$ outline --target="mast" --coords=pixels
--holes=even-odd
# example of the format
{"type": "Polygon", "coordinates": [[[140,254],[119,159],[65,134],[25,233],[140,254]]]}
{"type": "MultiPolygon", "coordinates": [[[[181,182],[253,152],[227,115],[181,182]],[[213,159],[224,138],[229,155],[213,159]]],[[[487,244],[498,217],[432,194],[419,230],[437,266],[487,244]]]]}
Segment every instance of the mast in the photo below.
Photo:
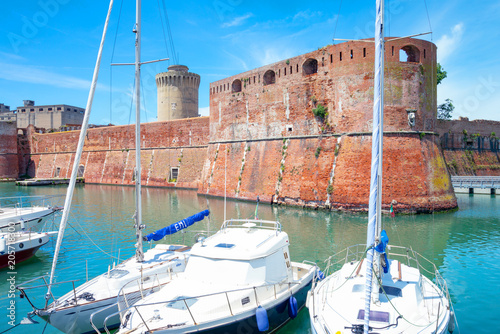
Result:
{"type": "Polygon", "coordinates": [[[108,11],[102,35],[101,41],[95,66],[91,85],[86,106],[85,112],[81,129],[77,148],[73,165],[72,172],[68,187],[58,234],[53,260],[46,298],[46,308],[51,295],[51,289],[54,278],[55,270],[57,263],[61,245],[67,223],[76,181],[77,175],[87,131],[92,104],[97,82],[103,47],[107,31],[109,20],[113,5],[113,0],[110,0],[108,11]]]}
{"type": "Polygon", "coordinates": [[[367,255],[365,290],[364,333],[368,334],[369,328],[370,307],[372,300],[372,292],[373,296],[374,302],[378,302],[378,285],[377,278],[373,279],[373,269],[378,271],[380,267],[378,264],[379,260],[377,255],[374,267],[374,257],[375,251],[373,247],[379,242],[381,225],[381,196],[382,172],[383,106],[384,51],[384,34],[383,30],[384,14],[384,0],[376,0],[375,41],[374,87],[373,121],[372,144],[372,154],[371,175],[369,205],[369,211],[367,231],[367,246],[369,249],[367,255]],[[372,291],[373,285],[376,288],[372,291]]]}
{"type": "Polygon", "coordinates": [[[136,26],[134,30],[136,35],[135,50],[135,91],[136,117],[135,132],[136,166],[134,171],[135,179],[136,205],[136,211],[134,216],[135,220],[136,236],[136,260],[142,263],[144,259],[142,237],[142,230],[144,227],[142,224],[141,188],[141,148],[140,141],[141,143],[140,126],[140,70],[141,62],[140,64],[141,41],[141,0],[136,0],[136,26]]]}

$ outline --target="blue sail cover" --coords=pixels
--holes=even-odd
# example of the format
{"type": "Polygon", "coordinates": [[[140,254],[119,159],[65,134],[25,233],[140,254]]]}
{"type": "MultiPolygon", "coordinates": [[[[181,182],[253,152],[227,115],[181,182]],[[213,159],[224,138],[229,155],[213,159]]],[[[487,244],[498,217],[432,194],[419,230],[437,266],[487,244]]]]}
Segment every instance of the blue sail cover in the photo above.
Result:
{"type": "Polygon", "coordinates": [[[143,238],[147,241],[152,241],[150,240],[158,241],[167,235],[170,235],[175,233],[194,224],[194,223],[202,220],[209,215],[209,210],[205,210],[182,220],[176,223],[163,228],[147,235],[143,238]]]}
{"type": "Polygon", "coordinates": [[[383,264],[384,273],[388,273],[389,271],[389,263],[386,251],[386,248],[389,241],[389,238],[385,230],[382,230],[381,233],[380,243],[375,247],[375,250],[379,253],[384,254],[385,262],[385,267],[383,264]]]}

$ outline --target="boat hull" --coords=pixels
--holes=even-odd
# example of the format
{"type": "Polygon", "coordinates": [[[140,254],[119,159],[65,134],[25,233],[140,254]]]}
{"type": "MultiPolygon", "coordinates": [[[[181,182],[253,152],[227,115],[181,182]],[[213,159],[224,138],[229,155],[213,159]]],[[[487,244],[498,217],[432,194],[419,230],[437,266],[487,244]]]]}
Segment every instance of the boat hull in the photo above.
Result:
{"type": "MultiPolygon", "coordinates": [[[[242,333],[246,333],[250,334],[255,333],[262,333],[258,327],[254,309],[254,311],[249,314],[243,314],[244,318],[239,319],[235,322],[233,318],[225,319],[214,325],[209,328],[184,331],[187,333],[223,334],[242,333]]],[[[270,333],[275,331],[283,326],[291,319],[288,313],[288,297],[277,302],[277,303],[266,309],[269,322],[269,330],[265,333],[270,333]]],[[[302,309],[305,305],[307,294],[311,287],[312,283],[312,278],[293,295],[297,301],[298,310],[302,309]]],[[[164,333],[160,331],[157,333],[164,333]]]]}
{"type": "Polygon", "coordinates": [[[49,216],[60,210],[60,208],[37,207],[34,208],[10,209],[15,211],[11,213],[7,212],[6,209],[2,209],[6,212],[2,213],[0,217],[0,232],[7,233],[22,231],[24,226],[24,230],[37,230],[49,216]]]}
{"type": "MultiPolygon", "coordinates": [[[[38,249],[46,243],[41,244],[38,246],[20,251],[15,252],[15,257],[11,261],[14,266],[33,257],[38,249]]],[[[4,268],[9,266],[9,255],[7,252],[6,254],[0,255],[0,269],[4,268]]]]}

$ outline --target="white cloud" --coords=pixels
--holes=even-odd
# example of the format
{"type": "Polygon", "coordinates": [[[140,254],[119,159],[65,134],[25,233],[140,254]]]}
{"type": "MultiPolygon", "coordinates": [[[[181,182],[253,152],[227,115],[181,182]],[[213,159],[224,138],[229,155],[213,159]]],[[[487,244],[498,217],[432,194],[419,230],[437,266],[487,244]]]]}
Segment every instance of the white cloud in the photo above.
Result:
{"type": "MultiPolygon", "coordinates": [[[[65,88],[80,89],[89,89],[91,83],[90,81],[53,72],[42,69],[35,66],[0,63],[0,67],[3,69],[0,73],[0,78],[9,81],[25,82],[26,83],[46,85],[65,88]]],[[[97,87],[103,88],[102,84],[97,87]]]]}
{"type": "Polygon", "coordinates": [[[211,108],[207,107],[203,107],[199,108],[199,114],[202,116],[209,116],[209,109],[211,108]]]}
{"type": "Polygon", "coordinates": [[[233,27],[242,25],[244,22],[244,21],[253,16],[252,12],[247,14],[239,17],[234,18],[232,21],[224,23],[220,26],[223,28],[233,27]]]}
{"type": "Polygon", "coordinates": [[[463,34],[465,29],[462,22],[455,25],[451,30],[451,35],[446,34],[441,37],[436,43],[438,50],[437,54],[438,56],[438,62],[442,62],[457,49],[462,39],[463,34]]]}

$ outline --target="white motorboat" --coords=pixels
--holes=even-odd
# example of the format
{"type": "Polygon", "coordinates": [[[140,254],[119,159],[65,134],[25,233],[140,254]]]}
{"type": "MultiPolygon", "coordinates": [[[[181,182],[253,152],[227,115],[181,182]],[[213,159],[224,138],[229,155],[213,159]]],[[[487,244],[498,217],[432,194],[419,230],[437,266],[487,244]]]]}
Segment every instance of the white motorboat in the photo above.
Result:
{"type": "Polygon", "coordinates": [[[20,231],[25,231],[29,230],[33,231],[41,228],[48,217],[53,217],[53,214],[63,209],[60,207],[52,206],[50,201],[54,200],[54,196],[19,196],[17,197],[6,197],[0,198],[0,232],[9,233],[20,231]]]}
{"type": "Polygon", "coordinates": [[[277,222],[258,220],[231,220],[225,222],[216,234],[195,244],[191,250],[191,256],[184,273],[180,273],[177,279],[154,294],[147,296],[132,306],[124,308],[124,302],[120,304],[121,327],[118,333],[219,333],[256,333],[264,331],[272,332],[297,315],[298,310],[304,305],[316,271],[316,265],[291,262],[289,250],[289,239],[287,234],[281,230],[281,224],[277,222]]]}
{"type": "Polygon", "coordinates": [[[14,268],[20,263],[34,256],[37,250],[44,245],[49,242],[51,235],[57,234],[57,232],[45,232],[41,233],[35,232],[11,232],[7,233],[0,233],[0,269],[5,267],[14,268]]]}
{"type": "MultiPolygon", "coordinates": [[[[309,310],[311,326],[313,334],[380,333],[419,333],[423,334],[444,333],[448,330],[452,331],[454,325],[447,285],[435,266],[410,248],[388,246],[389,239],[385,231],[381,231],[381,212],[383,121],[384,36],[383,31],[383,0],[377,0],[375,32],[375,63],[371,177],[368,221],[367,230],[367,243],[359,248],[349,248],[341,253],[343,267],[314,285],[308,295],[307,306],[309,310]],[[427,273],[431,279],[424,276],[425,263],[428,269],[427,273]]],[[[335,256],[327,260],[335,267],[338,263],[335,256]]]]}

